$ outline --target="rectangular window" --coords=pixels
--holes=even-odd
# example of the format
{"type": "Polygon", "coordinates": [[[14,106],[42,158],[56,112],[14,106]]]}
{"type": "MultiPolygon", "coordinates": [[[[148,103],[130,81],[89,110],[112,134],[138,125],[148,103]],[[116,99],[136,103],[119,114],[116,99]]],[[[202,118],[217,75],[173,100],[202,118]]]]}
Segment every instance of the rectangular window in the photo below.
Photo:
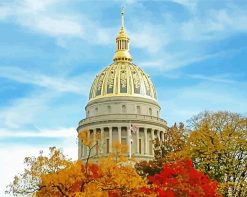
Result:
{"type": "Polygon", "coordinates": [[[109,139],[106,139],[106,153],[107,153],[111,152],[109,150],[110,148],[109,139]]]}
{"type": "Polygon", "coordinates": [[[141,113],[140,106],[137,106],[137,114],[140,114],[141,113]]]}
{"type": "Polygon", "coordinates": [[[143,153],[142,152],[142,141],[143,140],[139,139],[139,154],[143,153]]]}
{"type": "Polygon", "coordinates": [[[149,155],[152,155],[153,153],[153,144],[152,140],[149,140],[149,155]]]}
{"type": "Polygon", "coordinates": [[[125,137],[127,136],[127,130],[125,129],[128,129],[124,127],[122,130],[121,135],[125,137]]]}

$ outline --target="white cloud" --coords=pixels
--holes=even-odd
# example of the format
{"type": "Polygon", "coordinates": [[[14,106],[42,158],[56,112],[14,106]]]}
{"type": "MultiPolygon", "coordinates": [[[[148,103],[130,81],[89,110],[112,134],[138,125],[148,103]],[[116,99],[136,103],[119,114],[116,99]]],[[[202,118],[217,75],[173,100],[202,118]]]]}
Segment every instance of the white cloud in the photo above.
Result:
{"type": "Polygon", "coordinates": [[[55,96],[51,92],[43,93],[39,92],[38,94],[37,92],[28,97],[19,99],[15,101],[9,106],[2,109],[1,110],[0,115],[0,119],[2,126],[2,127],[13,128],[18,128],[26,124],[29,124],[33,122],[35,118],[39,117],[39,114],[47,110],[48,107],[47,104],[52,97],[54,97],[55,96]]]}
{"type": "Polygon", "coordinates": [[[188,65],[194,63],[199,62],[203,60],[205,60],[223,55],[225,54],[225,52],[221,52],[212,54],[197,54],[197,56],[196,56],[192,54],[194,52],[190,51],[186,51],[188,52],[172,54],[168,53],[163,53],[163,56],[160,58],[155,60],[140,62],[139,65],[149,68],[155,68],[164,71],[168,71],[180,68],[188,65]]]}
{"type": "Polygon", "coordinates": [[[12,17],[20,25],[30,30],[50,36],[60,40],[67,37],[84,39],[85,40],[91,40],[95,44],[107,44],[112,43],[112,35],[113,33],[112,28],[106,28],[100,25],[95,21],[91,20],[85,16],[81,13],[77,13],[70,10],[63,9],[59,10],[59,6],[65,5],[70,2],[66,0],[61,1],[55,0],[47,0],[43,1],[37,0],[25,0],[20,2],[16,1],[3,4],[0,8],[1,13],[0,18],[2,20],[6,20],[12,17]]]}
{"type": "Polygon", "coordinates": [[[164,71],[169,71],[181,68],[182,67],[188,66],[188,65],[206,60],[215,58],[220,57],[224,57],[230,55],[246,50],[246,46],[241,48],[224,50],[215,52],[216,53],[210,53],[206,51],[196,51],[192,48],[189,50],[181,52],[173,53],[162,53],[162,56],[160,56],[154,60],[152,59],[144,61],[139,61],[138,64],[139,65],[143,67],[149,68],[153,68],[164,71]]]}
{"type": "Polygon", "coordinates": [[[181,25],[181,34],[185,40],[195,41],[202,40],[220,40],[230,36],[237,33],[247,32],[247,23],[246,25],[247,18],[247,14],[244,8],[240,8],[235,6],[229,7],[224,8],[216,10],[208,10],[206,15],[195,15],[189,20],[185,22],[181,25]]]}
{"type": "Polygon", "coordinates": [[[56,138],[75,137],[76,137],[76,129],[74,128],[61,128],[50,130],[52,129],[43,129],[39,131],[24,131],[17,130],[19,131],[14,130],[10,130],[3,128],[1,129],[0,127],[0,138],[3,137],[14,137],[23,138],[34,137],[38,138],[39,137],[56,138]]]}
{"type": "Polygon", "coordinates": [[[157,91],[161,94],[158,95],[160,105],[163,106],[162,111],[162,116],[168,121],[169,125],[173,124],[176,121],[182,121],[184,122],[189,119],[194,115],[206,110],[211,110],[215,111],[222,110],[230,111],[240,113],[246,113],[247,106],[246,99],[246,93],[240,90],[246,87],[246,83],[216,83],[213,81],[208,81],[208,80],[197,84],[173,89],[166,88],[166,91],[157,91]]]}
{"type": "Polygon", "coordinates": [[[21,83],[28,84],[36,85],[42,87],[48,88],[54,90],[52,91],[69,92],[74,93],[82,95],[89,89],[90,85],[88,81],[86,79],[82,84],[82,80],[86,77],[84,76],[80,76],[76,78],[72,78],[66,77],[68,78],[56,77],[42,74],[35,72],[30,71],[26,71],[17,67],[0,67],[0,77],[5,78],[16,81],[21,83]]]}
{"type": "Polygon", "coordinates": [[[131,45],[132,43],[133,47],[140,48],[147,50],[150,54],[154,54],[158,52],[163,49],[163,47],[169,44],[170,43],[170,39],[169,35],[165,32],[161,26],[154,25],[148,24],[143,24],[143,22],[141,22],[137,25],[141,26],[136,28],[138,29],[130,33],[131,45]]]}
{"type": "Polygon", "coordinates": [[[66,18],[58,17],[54,18],[43,16],[38,16],[31,21],[26,21],[25,25],[33,27],[34,23],[38,31],[40,31],[52,36],[66,36],[83,37],[84,35],[84,31],[81,25],[77,22],[70,20],[66,18]]]}
{"type": "Polygon", "coordinates": [[[187,74],[184,76],[187,76],[191,78],[196,79],[210,81],[214,82],[227,83],[234,83],[235,81],[231,79],[229,79],[230,75],[229,74],[227,75],[220,75],[208,76],[200,74],[187,74]]]}
{"type": "Polygon", "coordinates": [[[198,1],[196,0],[167,0],[178,4],[179,4],[183,6],[192,11],[196,9],[198,1]]]}

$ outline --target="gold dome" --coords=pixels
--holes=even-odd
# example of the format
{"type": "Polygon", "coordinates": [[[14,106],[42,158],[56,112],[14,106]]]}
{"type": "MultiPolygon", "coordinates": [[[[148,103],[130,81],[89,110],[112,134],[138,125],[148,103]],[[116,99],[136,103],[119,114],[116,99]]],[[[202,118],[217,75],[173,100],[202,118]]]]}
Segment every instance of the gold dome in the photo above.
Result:
{"type": "Polygon", "coordinates": [[[143,70],[137,66],[132,63],[128,62],[114,62],[114,63],[105,68],[100,74],[96,76],[90,91],[89,100],[105,97],[120,96],[135,96],[147,98],[151,99],[156,100],[156,92],[153,84],[149,76],[145,74],[143,70]]]}
{"type": "Polygon", "coordinates": [[[114,63],[105,68],[100,74],[96,76],[90,91],[89,100],[105,97],[120,96],[134,96],[143,97],[151,99],[156,100],[156,92],[153,84],[151,81],[149,76],[145,74],[143,70],[134,64],[132,62],[132,58],[129,52],[129,39],[124,29],[124,13],[122,9],[121,16],[121,26],[120,31],[116,39],[116,51],[113,59],[114,63]]]}

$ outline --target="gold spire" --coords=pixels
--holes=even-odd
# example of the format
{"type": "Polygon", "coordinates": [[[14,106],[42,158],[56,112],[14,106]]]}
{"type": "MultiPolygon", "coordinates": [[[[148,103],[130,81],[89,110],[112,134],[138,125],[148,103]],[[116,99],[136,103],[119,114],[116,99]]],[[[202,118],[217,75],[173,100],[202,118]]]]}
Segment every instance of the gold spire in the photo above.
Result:
{"type": "Polygon", "coordinates": [[[122,7],[121,12],[121,28],[124,28],[124,7],[122,7]]]}
{"type": "Polygon", "coordinates": [[[122,6],[121,13],[121,26],[119,34],[116,39],[116,51],[113,59],[115,63],[116,62],[131,62],[132,60],[132,58],[129,52],[129,39],[126,33],[125,34],[124,23],[124,10],[122,6]]]}

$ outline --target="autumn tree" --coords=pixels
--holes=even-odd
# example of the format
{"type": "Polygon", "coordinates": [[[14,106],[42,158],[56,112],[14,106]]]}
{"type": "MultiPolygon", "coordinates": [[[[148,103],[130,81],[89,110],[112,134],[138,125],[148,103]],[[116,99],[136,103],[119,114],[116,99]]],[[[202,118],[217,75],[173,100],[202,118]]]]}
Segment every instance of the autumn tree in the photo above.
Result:
{"type": "Polygon", "coordinates": [[[164,165],[160,173],[148,177],[148,181],[152,184],[147,187],[142,188],[142,191],[148,195],[155,194],[160,197],[219,197],[221,196],[217,194],[217,188],[218,182],[210,180],[210,178],[194,168],[191,160],[185,161],[178,161],[168,164],[164,165]]]}
{"type": "Polygon", "coordinates": [[[44,174],[41,178],[40,189],[35,193],[39,197],[48,197],[46,196],[65,197],[78,196],[82,197],[93,196],[110,196],[114,197],[121,196],[144,196],[139,193],[141,187],[145,186],[145,181],[138,175],[133,167],[132,163],[119,161],[120,162],[116,162],[115,158],[107,157],[99,160],[97,164],[89,162],[86,166],[82,161],[78,161],[74,163],[68,167],[56,173],[44,174]]]}
{"type": "Polygon", "coordinates": [[[247,195],[247,171],[246,173],[247,165],[247,119],[235,113],[225,112],[203,112],[196,116],[195,116],[189,121],[190,125],[190,135],[188,141],[187,146],[184,150],[185,154],[190,154],[197,169],[209,175],[210,177],[219,181],[222,192],[225,196],[234,196],[243,197],[247,195]]]}
{"type": "Polygon", "coordinates": [[[15,196],[22,195],[28,195],[40,190],[41,177],[46,174],[52,173],[56,173],[61,170],[71,165],[71,160],[66,157],[62,152],[60,149],[56,149],[55,147],[51,147],[50,149],[49,147],[49,155],[48,157],[44,155],[42,151],[40,152],[38,157],[27,157],[24,159],[24,163],[26,167],[23,173],[21,173],[14,177],[14,181],[10,184],[7,186],[7,190],[6,192],[7,194],[11,194],[15,196]]]}
{"type": "Polygon", "coordinates": [[[164,140],[162,141],[157,138],[153,140],[154,150],[154,159],[149,161],[142,161],[136,164],[135,166],[139,174],[144,177],[150,175],[148,176],[153,175],[158,173],[163,169],[163,165],[166,163],[172,162],[176,159],[175,155],[183,149],[185,145],[187,137],[186,130],[183,123],[179,123],[177,126],[176,122],[172,127],[168,127],[164,132],[164,140]]]}
{"type": "Polygon", "coordinates": [[[154,141],[154,155],[156,160],[162,159],[166,158],[169,154],[174,153],[175,153],[182,150],[183,149],[186,142],[187,137],[186,130],[183,123],[180,122],[177,126],[176,122],[172,127],[168,127],[167,130],[164,131],[164,140],[162,141],[160,141],[157,137],[154,141]]]}

